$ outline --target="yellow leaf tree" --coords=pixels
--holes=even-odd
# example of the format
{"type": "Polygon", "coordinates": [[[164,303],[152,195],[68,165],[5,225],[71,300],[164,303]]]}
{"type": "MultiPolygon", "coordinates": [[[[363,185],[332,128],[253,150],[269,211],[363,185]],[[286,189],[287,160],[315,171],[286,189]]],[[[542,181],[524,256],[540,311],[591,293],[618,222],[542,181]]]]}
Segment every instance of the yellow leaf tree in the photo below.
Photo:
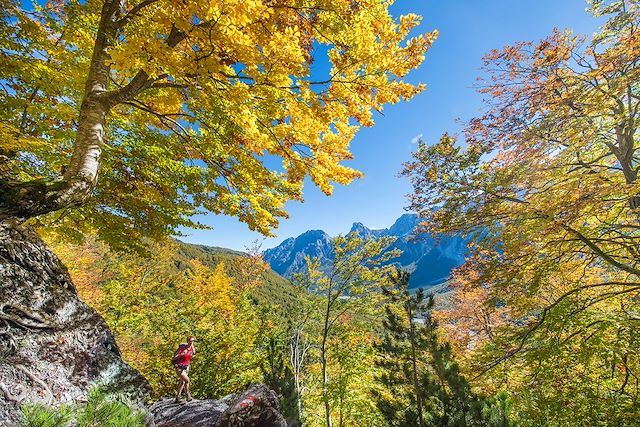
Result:
{"type": "Polygon", "coordinates": [[[109,249],[108,245],[89,237],[81,246],[50,241],[50,246],[65,263],[71,266],[70,271],[80,297],[95,308],[108,324],[116,339],[123,358],[146,377],[158,396],[175,393],[176,375],[171,364],[171,358],[178,344],[189,335],[196,335],[198,352],[193,361],[194,396],[218,397],[241,390],[247,382],[261,380],[258,365],[258,352],[254,344],[258,331],[258,323],[255,319],[255,309],[248,292],[240,287],[234,278],[228,275],[224,261],[210,266],[195,258],[185,260],[179,268],[176,262],[180,258],[178,244],[149,243],[151,257],[120,253],[109,249]]]}
{"type": "Polygon", "coordinates": [[[217,1],[145,0],[140,1],[96,0],[45,3],[0,1],[1,91],[0,123],[0,220],[37,218],[45,224],[63,225],[69,233],[81,233],[88,228],[98,229],[99,236],[113,244],[144,234],[158,236],[174,233],[178,226],[199,226],[190,219],[194,213],[205,211],[232,215],[266,235],[285,214],[284,202],[300,198],[304,177],[309,177],[323,192],[330,194],[334,183],[347,184],[361,174],[342,163],[352,157],[348,146],[359,126],[372,126],[372,113],[387,104],[410,98],[424,88],[402,81],[405,75],[420,64],[436,33],[409,36],[421,19],[412,13],[396,19],[388,11],[391,2],[384,0],[245,0],[217,1]]]}

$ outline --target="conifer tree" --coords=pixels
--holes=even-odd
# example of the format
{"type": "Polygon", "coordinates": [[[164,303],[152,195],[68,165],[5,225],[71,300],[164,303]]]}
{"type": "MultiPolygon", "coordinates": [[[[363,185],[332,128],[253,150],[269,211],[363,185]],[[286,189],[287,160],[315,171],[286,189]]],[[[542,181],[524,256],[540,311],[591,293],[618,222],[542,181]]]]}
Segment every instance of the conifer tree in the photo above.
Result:
{"type": "Polygon", "coordinates": [[[377,348],[381,354],[377,364],[384,373],[378,378],[387,390],[374,392],[378,407],[391,426],[405,427],[412,426],[478,426],[493,425],[489,418],[500,419],[494,415],[494,407],[487,407],[483,415],[484,401],[473,394],[468,383],[462,375],[453,357],[450,346],[439,339],[437,332],[437,322],[432,316],[434,299],[432,295],[426,296],[422,288],[412,295],[408,286],[410,274],[404,271],[398,270],[391,280],[393,287],[384,290],[385,295],[389,297],[391,303],[385,308],[386,318],[383,322],[384,331],[382,339],[377,348]]]}
{"type": "Polygon", "coordinates": [[[421,427],[425,426],[422,411],[422,393],[418,379],[416,330],[413,317],[414,311],[423,304],[424,296],[422,289],[414,296],[409,295],[408,285],[410,274],[404,271],[398,270],[391,280],[393,285],[392,289],[384,289],[385,295],[389,297],[392,302],[402,306],[402,311],[396,310],[397,305],[388,305],[385,309],[387,318],[383,321],[384,333],[383,340],[377,349],[385,355],[376,363],[384,372],[379,379],[390,390],[403,391],[388,397],[377,395],[378,407],[391,425],[417,425],[421,427]],[[410,391],[409,383],[413,385],[414,390],[410,391]]]}
{"type": "Polygon", "coordinates": [[[289,358],[289,329],[276,323],[278,318],[270,311],[271,307],[267,306],[258,313],[262,335],[258,340],[257,345],[261,351],[260,366],[263,382],[278,395],[280,404],[280,411],[287,421],[287,425],[291,427],[297,427],[301,426],[300,415],[300,397],[295,382],[295,376],[289,358]]]}

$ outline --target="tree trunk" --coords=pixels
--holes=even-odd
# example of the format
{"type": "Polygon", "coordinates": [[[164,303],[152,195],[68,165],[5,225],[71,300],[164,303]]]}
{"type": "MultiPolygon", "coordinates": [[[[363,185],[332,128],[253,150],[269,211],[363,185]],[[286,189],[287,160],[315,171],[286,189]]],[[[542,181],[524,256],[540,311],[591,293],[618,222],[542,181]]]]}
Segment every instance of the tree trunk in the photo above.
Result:
{"type": "Polygon", "coordinates": [[[411,307],[411,296],[406,293],[407,299],[406,304],[409,323],[409,332],[411,347],[412,375],[415,396],[416,398],[417,411],[419,422],[419,427],[425,427],[422,411],[422,395],[418,379],[416,350],[415,333],[415,329],[413,319],[413,315],[411,307]]]}
{"type": "Polygon", "coordinates": [[[302,332],[302,328],[296,328],[293,337],[291,337],[290,348],[290,362],[293,368],[294,380],[294,385],[296,396],[296,401],[298,413],[298,419],[302,420],[303,416],[302,395],[302,390],[300,376],[301,371],[304,364],[304,361],[307,348],[302,348],[303,346],[300,341],[302,332]]]}
{"type": "Polygon", "coordinates": [[[321,350],[322,378],[322,393],[325,411],[326,423],[326,427],[332,427],[331,411],[328,394],[328,381],[329,383],[327,368],[327,351],[326,347],[329,330],[329,319],[331,307],[331,288],[328,289],[327,304],[324,319],[324,323],[321,350]]]}
{"type": "Polygon", "coordinates": [[[106,96],[110,70],[108,49],[116,33],[116,22],[120,9],[118,1],[108,0],[103,6],[83,98],[79,112],[77,129],[72,157],[64,175],[54,180],[40,180],[25,182],[12,182],[0,179],[0,221],[11,219],[19,221],[65,208],[82,206],[89,199],[97,182],[101,158],[101,153],[105,140],[106,120],[111,104],[106,96]]]}
{"type": "Polygon", "coordinates": [[[10,219],[21,221],[58,210],[64,208],[81,206],[89,199],[97,182],[102,147],[104,143],[106,120],[108,109],[98,101],[87,99],[83,104],[80,111],[80,121],[77,134],[74,153],[71,162],[63,179],[51,181],[32,181],[23,183],[0,181],[0,221],[10,219]]]}
{"type": "MultiPolygon", "coordinates": [[[[625,123],[616,127],[616,133],[617,149],[611,149],[611,151],[619,162],[621,168],[627,184],[634,184],[638,177],[638,173],[637,166],[634,162],[635,152],[635,127],[630,127],[625,123]]],[[[629,206],[632,210],[636,210],[640,208],[640,195],[631,195],[628,202],[629,206]]]]}
{"type": "Polygon", "coordinates": [[[325,341],[323,338],[323,343],[321,347],[322,378],[322,392],[325,411],[326,425],[328,427],[332,427],[331,410],[328,395],[328,382],[327,363],[325,341]]]}

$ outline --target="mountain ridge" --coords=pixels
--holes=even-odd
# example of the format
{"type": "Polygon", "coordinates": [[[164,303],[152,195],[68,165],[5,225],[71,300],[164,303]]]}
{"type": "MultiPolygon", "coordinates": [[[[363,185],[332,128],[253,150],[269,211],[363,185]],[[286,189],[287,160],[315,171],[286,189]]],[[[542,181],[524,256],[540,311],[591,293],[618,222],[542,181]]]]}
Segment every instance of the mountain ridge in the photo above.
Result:
{"type": "MultiPolygon", "coordinates": [[[[444,283],[449,277],[452,269],[462,264],[465,259],[468,239],[458,236],[431,236],[423,232],[418,233],[416,229],[421,220],[416,214],[408,213],[400,216],[390,227],[382,229],[370,229],[360,222],[354,222],[347,235],[355,233],[364,238],[378,238],[387,236],[397,238],[389,249],[399,249],[403,254],[389,262],[414,273],[410,284],[412,288],[427,288],[444,283]]],[[[263,252],[264,259],[276,273],[288,278],[306,268],[305,257],[320,257],[321,265],[328,266],[333,259],[333,251],[331,247],[331,237],[322,230],[309,230],[296,237],[290,237],[277,246],[263,252]]]]}

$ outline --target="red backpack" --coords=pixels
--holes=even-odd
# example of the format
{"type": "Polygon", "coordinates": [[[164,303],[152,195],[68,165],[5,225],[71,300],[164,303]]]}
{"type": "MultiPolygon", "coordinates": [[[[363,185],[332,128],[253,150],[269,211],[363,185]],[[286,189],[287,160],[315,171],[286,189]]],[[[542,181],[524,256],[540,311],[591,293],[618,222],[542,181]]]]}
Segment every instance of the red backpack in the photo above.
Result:
{"type": "Polygon", "coordinates": [[[189,344],[180,344],[173,357],[172,362],[173,365],[182,365],[189,364],[192,356],[189,344]]]}

